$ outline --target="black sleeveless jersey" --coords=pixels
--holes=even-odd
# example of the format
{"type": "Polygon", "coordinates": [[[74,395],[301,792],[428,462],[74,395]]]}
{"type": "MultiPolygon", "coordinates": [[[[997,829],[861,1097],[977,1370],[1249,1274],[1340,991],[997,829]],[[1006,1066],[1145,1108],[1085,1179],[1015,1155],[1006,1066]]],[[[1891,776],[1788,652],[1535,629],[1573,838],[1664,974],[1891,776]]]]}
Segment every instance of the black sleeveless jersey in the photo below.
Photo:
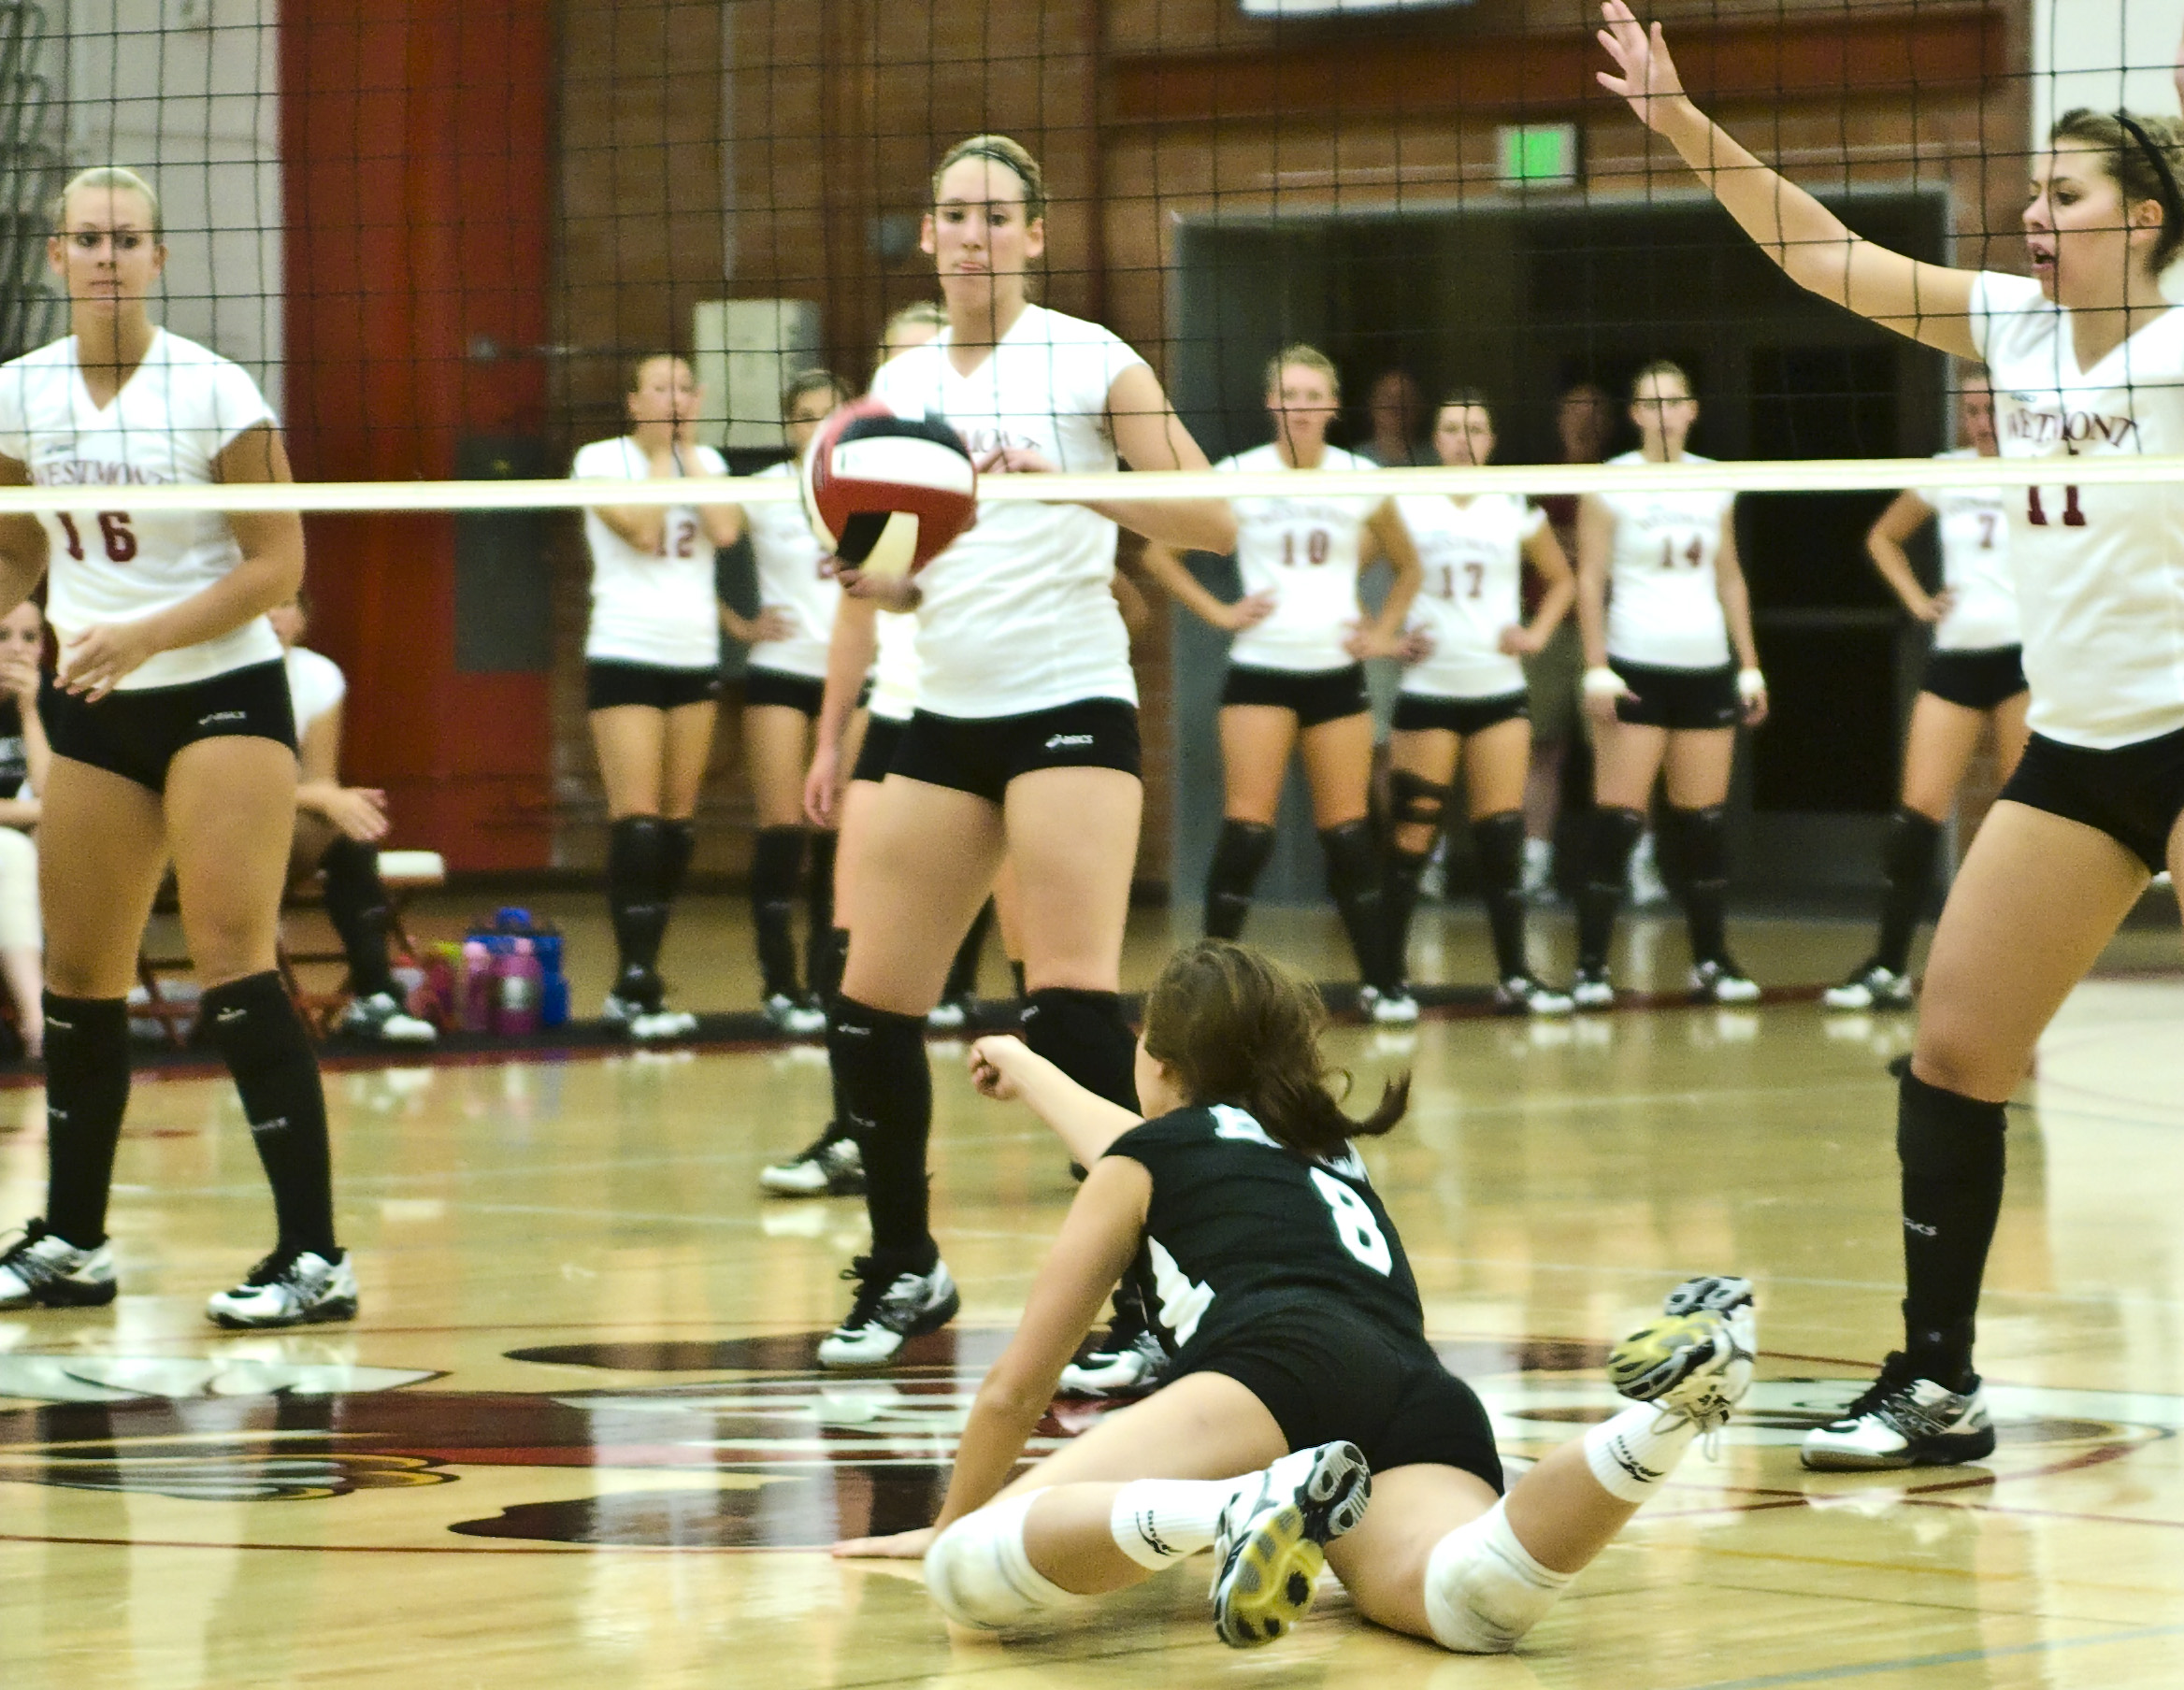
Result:
{"type": "Polygon", "coordinates": [[[1116,1139],[1107,1154],[1127,1156],[1146,1167],[1153,1184],[1142,1249],[1156,1292],[1152,1312],[1171,1353],[1205,1345],[1257,1319],[1279,1320],[1281,1308],[1303,1300],[1372,1324],[1393,1336],[1423,1339],[1423,1319],[1417,1289],[1396,1231],[1353,1150],[1333,1161],[1316,1162],[1278,1143],[1243,1109],[1216,1105],[1184,1109],[1147,1122],[1116,1139]]]}

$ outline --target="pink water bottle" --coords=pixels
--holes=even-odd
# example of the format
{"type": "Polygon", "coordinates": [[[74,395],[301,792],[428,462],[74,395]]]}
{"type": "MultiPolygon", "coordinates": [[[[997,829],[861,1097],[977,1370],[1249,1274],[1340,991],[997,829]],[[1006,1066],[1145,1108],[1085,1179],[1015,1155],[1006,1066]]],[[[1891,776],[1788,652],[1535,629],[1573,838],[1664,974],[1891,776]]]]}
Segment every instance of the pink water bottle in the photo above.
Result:
{"type": "Polygon", "coordinates": [[[531,938],[516,938],[510,949],[495,957],[494,1032],[502,1037],[526,1037],[538,1032],[543,972],[531,938]]]}
{"type": "Polygon", "coordinates": [[[492,1030],[494,988],[493,959],[487,945],[481,939],[470,939],[463,945],[460,1007],[460,1020],[463,1030],[469,1032],[487,1032],[492,1030]]]}

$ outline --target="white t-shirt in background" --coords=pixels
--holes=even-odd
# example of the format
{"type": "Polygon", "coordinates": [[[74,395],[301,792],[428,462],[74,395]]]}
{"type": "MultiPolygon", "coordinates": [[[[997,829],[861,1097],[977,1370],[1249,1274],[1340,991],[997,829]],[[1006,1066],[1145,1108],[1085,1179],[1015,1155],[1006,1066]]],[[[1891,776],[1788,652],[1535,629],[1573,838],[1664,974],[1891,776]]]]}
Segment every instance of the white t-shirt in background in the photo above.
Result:
{"type": "Polygon", "coordinates": [[[339,666],[329,657],[300,646],[288,649],[284,661],[295,726],[299,740],[310,724],[342,703],[346,694],[346,680],[339,666]]]}
{"type": "MultiPolygon", "coordinates": [[[[745,506],[746,525],[754,556],[759,605],[784,612],[795,627],[789,637],[753,645],[749,652],[749,665],[765,670],[823,680],[826,672],[827,650],[841,590],[830,573],[822,570],[830,556],[815,540],[799,499],[745,506]]],[[[759,472],[764,479],[794,479],[799,475],[799,465],[792,460],[759,472]]]]}
{"type": "MultiPolygon", "coordinates": [[[[2000,488],[1967,487],[1933,490],[1924,496],[1934,510],[1944,584],[1953,597],[1949,611],[1934,628],[1934,648],[1944,651],[1991,650],[2018,645],[2020,637],[2015,582],[2010,565],[2008,494],[2000,488]]],[[[1935,454],[1942,460],[1973,460],[1977,452],[1965,449],[1935,454]]]]}
{"type": "MultiPolygon", "coordinates": [[[[592,560],[591,611],[584,651],[588,660],[682,668],[712,668],[720,662],[720,633],[714,549],[694,506],[675,506],[665,509],[660,551],[642,551],[617,535],[593,509],[584,513],[584,533],[592,560]]],[[[584,445],[576,454],[570,473],[574,479],[600,478],[639,481],[650,479],[645,453],[625,436],[584,445]]],[[[726,461],[711,447],[699,445],[682,449],[691,474],[726,475],[726,461]]]]}
{"type": "Polygon", "coordinates": [[[1500,650],[1501,634],[1523,621],[1521,592],[1524,545],[1546,526],[1545,513],[1511,494],[1488,494],[1460,504],[1446,495],[1403,495],[1396,507],[1419,553],[1424,579],[1407,624],[1429,635],[1434,650],[1424,659],[1404,668],[1401,689],[1404,694],[1462,698],[1495,697],[1525,690],[1525,678],[1520,660],[1500,650]]]}
{"type": "MultiPolygon", "coordinates": [[[[1214,469],[1230,473],[1285,471],[1299,478],[1300,491],[1292,495],[1238,497],[1230,501],[1238,525],[1237,564],[1244,595],[1269,594],[1275,607],[1263,621],[1234,635],[1229,652],[1230,663],[1254,667],[1317,673],[1345,667],[1356,661],[1343,646],[1361,616],[1358,594],[1363,530],[1383,501],[1372,497],[1315,495],[1309,489],[1313,470],[1287,470],[1275,445],[1271,443],[1219,461],[1214,469]]],[[[1378,465],[1349,451],[1328,446],[1318,469],[1369,471],[1378,465]]]]}
{"type": "MultiPolygon", "coordinates": [[[[1689,669],[1717,668],[1731,662],[1731,643],[1719,597],[1717,566],[1723,528],[1735,495],[1728,491],[1702,490],[1668,492],[1649,490],[1597,494],[1615,520],[1609,586],[1607,645],[1609,656],[1642,665],[1689,669]]],[[[1633,451],[1609,460],[1613,465],[1644,465],[1644,453],[1633,451]]],[[[1702,463],[1713,461],[1687,451],[1683,462],[1702,463]]]]}

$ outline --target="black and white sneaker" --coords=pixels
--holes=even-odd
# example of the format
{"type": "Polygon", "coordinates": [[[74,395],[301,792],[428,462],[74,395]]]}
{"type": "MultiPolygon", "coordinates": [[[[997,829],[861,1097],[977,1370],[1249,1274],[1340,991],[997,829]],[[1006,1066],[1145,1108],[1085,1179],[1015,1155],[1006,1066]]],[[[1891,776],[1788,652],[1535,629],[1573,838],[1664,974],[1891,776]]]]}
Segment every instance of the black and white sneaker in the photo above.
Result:
{"type": "Polygon", "coordinates": [[[337,1030],[343,1035],[383,1043],[428,1045],[437,1041],[438,1031],[430,1022],[410,1015],[392,994],[382,992],[352,998],[343,1012],[337,1030]]]}
{"type": "Polygon", "coordinates": [[[1146,1396],[1165,1382],[1171,1360],[1149,1324],[1141,1291],[1134,1279],[1126,1279],[1114,1296],[1114,1317],[1104,1335],[1088,1339],[1058,1377],[1057,1396],[1088,1400],[1122,1400],[1146,1396]]]}
{"type": "Polygon", "coordinates": [[[1569,1015],[1575,1005],[1571,995],[1551,988],[1535,977],[1527,974],[1512,976],[1499,982],[1494,990],[1493,1005],[1500,1013],[1552,1017],[1569,1015]]]}
{"type": "Polygon", "coordinates": [[[332,1260],[309,1251],[283,1249],[259,1262],[242,1284],[208,1298],[207,1314],[216,1325],[232,1328],[272,1328],[352,1320],[358,1311],[357,1283],[347,1252],[338,1252],[332,1260]]]}
{"type": "Polygon", "coordinates": [[[1688,984],[1689,997],[1696,1003],[1720,1005],[1741,1005],[1758,1001],[1762,994],[1759,985],[1747,977],[1733,960],[1725,956],[1698,963],[1691,970],[1688,984]]]}
{"type": "Polygon", "coordinates": [[[1856,1011],[1910,1007],[1914,1000],[1914,987],[1908,975],[1890,968],[1877,960],[1869,960],[1840,984],[1827,989],[1822,995],[1822,1002],[1829,1010],[1856,1011]]]}
{"type": "Polygon", "coordinates": [[[938,1330],[955,1316],[960,1306],[960,1297],[944,1264],[937,1259],[926,1272],[900,1271],[871,1256],[858,1256],[841,1277],[859,1283],[859,1290],[846,1319],[816,1347],[816,1360],[822,1368],[846,1369],[884,1366],[892,1360],[907,1339],[938,1330]]]}
{"type": "Polygon", "coordinates": [[[1309,1610],[1315,1582],[1325,1563],[1324,1544],[1355,1528],[1364,1517],[1371,1493],[1370,1470],[1360,1451],[1350,1442],[1331,1442],[1278,1459],[1228,1504],[1220,1515],[1214,1549],[1217,1571],[1211,1592],[1216,1633],[1224,1643],[1237,1649],[1265,1646],[1286,1633],[1309,1610]]]}
{"type": "Polygon", "coordinates": [[[1994,1452],[1997,1438],[1981,1392],[1981,1380],[1974,1374],[1961,1390],[1952,1390],[1933,1380],[1918,1377],[1906,1356],[1898,1352],[1888,1356],[1878,1378],[1834,1420],[1807,1433],[1800,1454],[1804,1468],[1819,1470],[1872,1470],[1962,1464],[1983,1460],[1994,1452]]]}
{"type": "Polygon", "coordinates": [[[763,1167],[758,1178],[762,1189],[771,1195],[796,1197],[861,1196],[867,1190],[859,1142],[829,1124],[820,1137],[794,1156],[763,1167]]]}
{"type": "Polygon", "coordinates": [[[28,1221],[21,1237],[0,1255],[0,1311],[34,1307],[100,1307],[113,1303],[118,1290],[109,1240],[89,1248],[78,1247],[47,1228],[41,1218],[28,1221]]]}
{"type": "Polygon", "coordinates": [[[1610,1009],[1615,1005],[1616,991],[1607,967],[1588,968],[1580,967],[1575,972],[1570,995],[1574,1008],[1578,1010],[1610,1009]]]}
{"type": "Polygon", "coordinates": [[[826,1012],[785,993],[775,993],[763,999],[761,1011],[767,1021],[777,1030],[792,1037],[808,1037],[824,1031],[826,1025],[826,1012]]]}

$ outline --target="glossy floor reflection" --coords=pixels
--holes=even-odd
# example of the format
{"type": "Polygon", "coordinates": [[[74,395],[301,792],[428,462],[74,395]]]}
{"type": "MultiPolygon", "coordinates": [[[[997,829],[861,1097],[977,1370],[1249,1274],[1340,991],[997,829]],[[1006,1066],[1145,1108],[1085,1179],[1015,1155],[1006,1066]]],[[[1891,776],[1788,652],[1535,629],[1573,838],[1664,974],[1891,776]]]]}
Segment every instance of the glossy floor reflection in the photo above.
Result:
{"type": "MultiPolygon", "coordinates": [[[[2176,1686],[2184,1675],[2184,983],[2097,981],[2065,1010],[2012,1124],[2010,1199],[1996,1247],[1981,1348],[2004,1436],[1991,1464],[1939,1475],[1810,1476],[1795,1464],[1798,1432],[1844,1398],[1889,1339],[1899,1290],[1889,1058],[1907,1047],[1907,1020],[1826,1020],[1814,1009],[1624,1015],[1557,1027],[1431,1023],[1412,1038],[1339,1035],[1363,1087],[1402,1063],[1419,1077],[1415,1123],[1367,1154],[1410,1245],[1437,1339],[1489,1401],[1507,1451],[1537,1454],[1609,1409],[1600,1348],[1687,1271],[1729,1267],[1760,1282],[1765,1380],[1713,1465],[1697,1460],[1511,1660],[1464,1661],[1360,1625],[1334,1589],[1298,1636],[1261,1655],[1230,1655],[1202,1620],[1202,1561],[1033,1644],[952,1642],[907,1567],[841,1567],[818,1551],[838,1531],[917,1523],[931,1510],[970,1389],[1006,1332],[1070,1190],[1060,1155],[1027,1115],[973,1099],[951,1049],[936,1045],[938,1228],[967,1298],[962,1319],[885,1380],[820,1378],[810,1344],[845,1306],[837,1270],[864,1239],[857,1205],[761,1202],[756,1167],[806,1138],[826,1106],[826,1068],[811,1051],[335,1075],[343,1233],[358,1257],[366,1315],[354,1327],[288,1336],[224,1336],[201,1322],[201,1299],[257,1255],[269,1218],[247,1133],[224,1084],[151,1081],[136,1090],[114,1218],[124,1295],[111,1310],[0,1316],[0,1684],[15,1689],[320,1684],[1121,1686],[1186,1684],[1471,1686],[2176,1686]]],[[[0,1216],[37,1208],[44,1157],[37,1094],[0,1097],[0,1216]]],[[[1041,1431],[1065,1439],[1090,1411],[1062,1410],[1041,1431]]]]}

